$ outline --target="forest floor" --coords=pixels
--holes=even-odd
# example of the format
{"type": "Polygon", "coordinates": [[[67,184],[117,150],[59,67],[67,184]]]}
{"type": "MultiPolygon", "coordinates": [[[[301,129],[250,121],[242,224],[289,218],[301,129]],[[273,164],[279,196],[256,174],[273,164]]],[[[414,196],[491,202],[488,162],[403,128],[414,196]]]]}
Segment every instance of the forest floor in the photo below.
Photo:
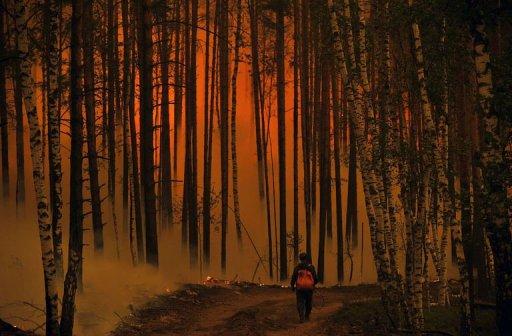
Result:
{"type": "MultiPolygon", "coordinates": [[[[169,336],[181,335],[200,336],[212,335],[217,336],[259,336],[308,335],[328,336],[345,335],[406,335],[408,331],[392,331],[390,323],[380,303],[379,290],[375,285],[364,285],[345,287],[318,288],[314,297],[314,306],[310,322],[299,323],[295,305],[295,295],[289,289],[276,286],[259,286],[252,284],[237,284],[235,285],[187,285],[182,290],[157,296],[125,317],[111,335],[120,336],[162,335],[169,336]]],[[[458,322],[457,307],[447,308],[435,307],[426,312],[426,328],[430,330],[426,335],[456,335],[458,322]]],[[[494,335],[493,319],[492,312],[482,312],[476,327],[479,335],[494,335]]]]}

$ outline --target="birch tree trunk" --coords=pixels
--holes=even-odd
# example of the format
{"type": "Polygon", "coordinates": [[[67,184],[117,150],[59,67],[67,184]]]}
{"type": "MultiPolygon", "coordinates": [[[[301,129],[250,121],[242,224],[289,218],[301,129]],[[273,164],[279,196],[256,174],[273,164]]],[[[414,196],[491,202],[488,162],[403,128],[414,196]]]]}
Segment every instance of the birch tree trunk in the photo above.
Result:
{"type": "Polygon", "coordinates": [[[32,163],[32,171],[35,195],[37,204],[37,213],[44,277],[46,320],[46,336],[58,336],[59,334],[57,278],[53,250],[51,224],[49,220],[48,205],[48,201],[44,178],[42,159],[42,134],[38,118],[34,88],[34,81],[32,77],[32,63],[29,53],[29,46],[27,22],[29,17],[28,9],[23,1],[16,1],[14,16],[16,25],[18,48],[20,55],[20,90],[22,94],[29,126],[30,138],[30,148],[32,163]]]}
{"type": "MultiPolygon", "coordinates": [[[[418,23],[413,21],[412,26],[412,34],[414,42],[414,54],[417,66],[416,70],[419,84],[420,92],[422,113],[425,130],[426,150],[432,151],[430,158],[433,159],[444,205],[445,211],[453,211],[447,187],[448,183],[446,175],[447,167],[447,163],[444,162],[436,140],[436,132],[431,110],[431,106],[427,90],[427,86],[425,76],[423,53],[419,27],[418,23]]],[[[460,224],[457,220],[452,220],[451,225],[453,240],[455,244],[457,262],[462,285],[461,304],[462,313],[461,324],[461,335],[469,335],[471,332],[469,299],[468,295],[469,283],[467,268],[462,243],[462,238],[460,224]]],[[[409,6],[413,6],[413,1],[409,0],[409,6]]]]}
{"type": "MultiPolygon", "coordinates": [[[[363,106],[365,105],[363,101],[364,85],[356,72],[349,74],[344,51],[341,41],[341,37],[336,10],[335,10],[332,0],[328,0],[327,3],[330,15],[330,21],[334,42],[334,48],[347,91],[347,98],[349,105],[354,111],[350,116],[352,122],[354,126],[356,143],[360,161],[360,166],[363,179],[363,186],[365,197],[365,202],[370,228],[370,234],[379,283],[382,289],[382,295],[386,309],[390,308],[397,309],[393,306],[398,304],[400,296],[401,296],[395,280],[392,277],[389,258],[386,248],[386,241],[384,225],[382,204],[378,190],[378,177],[373,171],[371,167],[373,150],[372,143],[368,141],[364,132],[365,124],[363,106]]],[[[354,48],[352,41],[348,40],[349,48],[349,59],[355,59],[354,48]]],[[[370,121],[373,117],[371,109],[367,111],[370,121]]]]}
{"type": "Polygon", "coordinates": [[[512,322],[512,250],[510,246],[511,239],[510,222],[510,214],[507,205],[510,200],[507,197],[507,189],[505,181],[505,175],[508,169],[502,153],[506,142],[500,137],[500,123],[495,105],[493,103],[493,83],[489,45],[485,24],[480,11],[471,22],[470,29],[473,39],[474,59],[478,92],[478,99],[483,119],[484,133],[481,146],[480,156],[484,181],[482,198],[485,202],[483,208],[488,238],[493,252],[495,272],[496,298],[496,317],[498,329],[501,335],[510,333],[512,322]]]}
{"type": "Polygon", "coordinates": [[[59,53],[57,39],[59,11],[58,2],[51,0],[47,0],[45,15],[48,26],[46,39],[47,57],[47,63],[46,72],[48,84],[48,131],[50,174],[50,182],[52,205],[52,232],[54,256],[57,275],[60,279],[63,277],[62,235],[62,173],[60,147],[60,111],[57,105],[60,93],[58,85],[58,67],[59,53]]]}

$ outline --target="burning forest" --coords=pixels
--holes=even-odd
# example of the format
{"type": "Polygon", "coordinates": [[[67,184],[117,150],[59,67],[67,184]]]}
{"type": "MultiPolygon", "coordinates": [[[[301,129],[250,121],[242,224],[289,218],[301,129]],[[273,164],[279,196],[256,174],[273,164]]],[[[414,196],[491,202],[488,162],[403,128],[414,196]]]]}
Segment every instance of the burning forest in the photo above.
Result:
{"type": "Polygon", "coordinates": [[[0,335],[92,336],[169,335],[512,335],[512,7],[509,1],[443,0],[0,0],[0,335]]]}

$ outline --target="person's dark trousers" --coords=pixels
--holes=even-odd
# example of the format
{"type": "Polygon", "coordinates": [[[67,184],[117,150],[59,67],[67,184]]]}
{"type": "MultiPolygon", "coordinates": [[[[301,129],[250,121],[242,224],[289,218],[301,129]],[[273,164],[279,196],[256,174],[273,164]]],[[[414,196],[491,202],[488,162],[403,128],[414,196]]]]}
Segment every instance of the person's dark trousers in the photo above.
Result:
{"type": "Polygon", "coordinates": [[[297,306],[300,321],[302,322],[309,319],[310,314],[312,309],[312,305],[313,291],[311,290],[296,290],[297,306]]]}

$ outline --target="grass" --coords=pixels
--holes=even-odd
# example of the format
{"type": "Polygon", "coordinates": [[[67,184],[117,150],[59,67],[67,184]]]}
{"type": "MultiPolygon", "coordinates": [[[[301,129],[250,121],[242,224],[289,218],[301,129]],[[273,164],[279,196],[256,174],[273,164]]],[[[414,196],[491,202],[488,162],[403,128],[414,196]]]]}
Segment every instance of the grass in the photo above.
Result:
{"type": "MultiPolygon", "coordinates": [[[[373,335],[378,336],[382,335],[403,334],[407,333],[393,332],[393,328],[379,300],[374,300],[365,302],[353,303],[343,307],[334,315],[329,320],[325,328],[326,335],[339,335],[340,330],[346,333],[360,333],[366,335],[373,335]]],[[[448,307],[433,307],[426,309],[424,314],[425,318],[425,335],[444,335],[443,334],[459,335],[460,318],[459,307],[455,305],[448,307]]],[[[480,336],[488,336],[497,335],[495,323],[495,314],[493,310],[487,309],[477,309],[475,313],[475,321],[473,325],[473,335],[480,336]]]]}

